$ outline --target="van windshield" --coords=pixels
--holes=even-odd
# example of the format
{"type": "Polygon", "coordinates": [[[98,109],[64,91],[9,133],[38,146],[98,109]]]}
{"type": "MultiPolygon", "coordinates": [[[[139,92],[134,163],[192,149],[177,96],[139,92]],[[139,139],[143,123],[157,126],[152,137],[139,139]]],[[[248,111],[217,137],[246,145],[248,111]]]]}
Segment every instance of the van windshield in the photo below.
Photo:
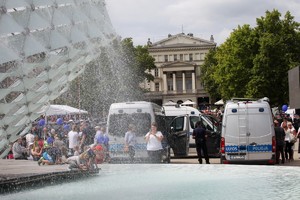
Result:
{"type": "Polygon", "coordinates": [[[205,126],[207,130],[217,132],[221,131],[220,130],[219,123],[216,121],[217,120],[209,116],[202,115],[202,117],[201,115],[203,125],[205,126]]]}
{"type": "Polygon", "coordinates": [[[136,129],[136,135],[139,136],[144,136],[149,130],[151,126],[151,115],[148,113],[136,113],[130,114],[124,113],[122,114],[113,114],[109,116],[109,119],[108,130],[111,135],[116,136],[124,137],[126,132],[128,131],[128,125],[131,124],[135,125],[136,129]]]}

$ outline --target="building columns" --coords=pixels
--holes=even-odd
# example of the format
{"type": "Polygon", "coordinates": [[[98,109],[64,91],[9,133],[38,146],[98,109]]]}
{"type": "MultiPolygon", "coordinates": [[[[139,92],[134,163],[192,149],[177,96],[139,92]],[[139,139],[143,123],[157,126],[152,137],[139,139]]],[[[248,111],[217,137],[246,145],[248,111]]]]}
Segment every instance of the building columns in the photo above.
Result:
{"type": "Polygon", "coordinates": [[[167,82],[167,74],[165,73],[163,73],[163,92],[166,93],[167,93],[168,89],[167,82]]]}
{"type": "Polygon", "coordinates": [[[185,72],[182,72],[182,82],[183,86],[182,84],[183,93],[187,92],[186,91],[186,85],[185,72]]]}
{"type": "Polygon", "coordinates": [[[192,72],[192,91],[195,92],[196,88],[196,83],[195,76],[195,72],[192,72]]]}
{"type": "Polygon", "coordinates": [[[176,72],[175,72],[171,75],[173,75],[173,91],[176,91],[177,90],[176,85],[176,72]]]}

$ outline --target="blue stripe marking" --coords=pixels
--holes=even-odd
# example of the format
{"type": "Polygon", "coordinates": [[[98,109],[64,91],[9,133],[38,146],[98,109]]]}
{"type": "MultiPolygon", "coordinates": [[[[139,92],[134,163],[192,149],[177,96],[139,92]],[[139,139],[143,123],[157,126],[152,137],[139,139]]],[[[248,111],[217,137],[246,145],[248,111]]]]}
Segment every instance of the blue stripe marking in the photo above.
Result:
{"type": "MultiPolygon", "coordinates": [[[[116,151],[124,151],[124,144],[110,144],[109,147],[109,151],[113,152],[116,151]]],[[[138,151],[145,151],[146,149],[146,143],[139,143],[135,145],[135,150],[138,151]]]]}
{"type": "Polygon", "coordinates": [[[235,145],[231,145],[225,146],[225,152],[231,153],[246,152],[246,148],[247,150],[247,152],[272,152],[272,145],[270,144],[266,144],[264,145],[258,145],[254,146],[250,145],[249,146],[241,145],[242,146],[235,145]]]}

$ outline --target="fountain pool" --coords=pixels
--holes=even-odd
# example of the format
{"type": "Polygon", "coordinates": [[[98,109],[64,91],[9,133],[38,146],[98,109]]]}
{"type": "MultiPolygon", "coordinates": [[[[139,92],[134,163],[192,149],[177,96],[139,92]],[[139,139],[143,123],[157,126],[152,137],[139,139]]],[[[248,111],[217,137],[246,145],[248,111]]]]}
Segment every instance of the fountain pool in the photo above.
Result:
{"type": "Polygon", "coordinates": [[[63,183],[38,189],[28,189],[24,191],[1,196],[1,200],[12,199],[41,199],[45,200],[72,199],[76,200],[89,199],[105,199],[116,200],[114,199],[146,200],[173,199],[171,200],[194,199],[268,199],[277,200],[287,199],[291,200],[300,198],[300,193],[299,189],[300,168],[294,167],[262,166],[226,165],[165,164],[106,164],[101,166],[102,169],[97,177],[90,178],[68,183],[63,183]]]}

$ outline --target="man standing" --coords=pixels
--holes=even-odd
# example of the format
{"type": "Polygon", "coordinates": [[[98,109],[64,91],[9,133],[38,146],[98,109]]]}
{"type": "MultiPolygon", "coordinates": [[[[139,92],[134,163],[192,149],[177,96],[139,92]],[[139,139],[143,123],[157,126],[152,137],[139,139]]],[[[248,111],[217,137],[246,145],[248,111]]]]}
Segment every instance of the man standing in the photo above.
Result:
{"type": "Polygon", "coordinates": [[[202,164],[202,158],[201,149],[203,152],[203,154],[206,161],[206,164],[210,164],[208,155],[207,151],[206,140],[207,135],[206,134],[206,129],[201,126],[201,122],[199,120],[196,124],[196,128],[194,130],[192,135],[196,142],[196,147],[198,158],[199,163],[202,164]]]}
{"type": "Polygon", "coordinates": [[[276,146],[276,164],[279,164],[279,158],[281,153],[282,162],[280,163],[284,164],[285,160],[284,151],[283,152],[285,140],[285,132],[283,128],[282,128],[277,120],[274,120],[275,130],[276,146]]]}
{"type": "Polygon", "coordinates": [[[84,121],[82,124],[82,137],[80,143],[81,152],[85,151],[84,150],[84,147],[90,145],[94,143],[94,140],[95,134],[93,129],[88,121],[84,121]]]}

